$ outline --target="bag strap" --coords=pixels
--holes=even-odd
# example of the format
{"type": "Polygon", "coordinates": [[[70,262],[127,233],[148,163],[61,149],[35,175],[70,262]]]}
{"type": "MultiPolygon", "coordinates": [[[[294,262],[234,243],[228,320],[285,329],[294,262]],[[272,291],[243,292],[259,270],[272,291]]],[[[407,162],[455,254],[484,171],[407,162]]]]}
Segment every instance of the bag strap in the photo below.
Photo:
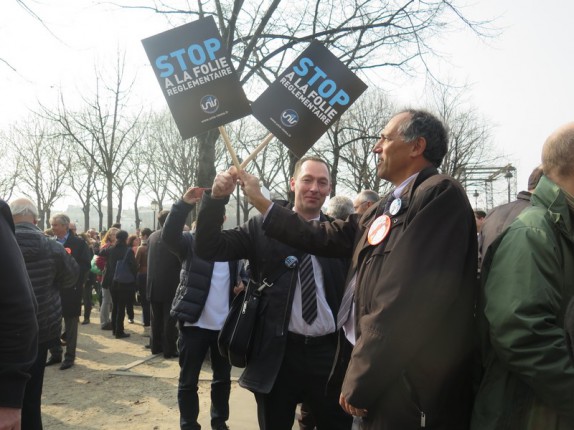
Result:
{"type": "Polygon", "coordinates": [[[264,277],[259,286],[251,293],[256,295],[260,295],[262,291],[266,288],[273,286],[276,280],[277,280],[287,272],[294,269],[298,266],[302,253],[296,251],[294,256],[289,256],[284,259],[282,263],[270,276],[264,277]]]}
{"type": "Polygon", "coordinates": [[[127,250],[122,260],[123,261],[125,262],[126,259],[128,254],[131,249],[129,246],[128,246],[127,250]]]}

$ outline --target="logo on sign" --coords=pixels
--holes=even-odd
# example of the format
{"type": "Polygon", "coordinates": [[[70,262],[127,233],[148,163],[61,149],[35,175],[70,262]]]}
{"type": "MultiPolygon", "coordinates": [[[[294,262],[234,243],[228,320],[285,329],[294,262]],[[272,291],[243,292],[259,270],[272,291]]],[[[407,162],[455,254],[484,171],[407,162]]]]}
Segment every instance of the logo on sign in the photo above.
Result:
{"type": "Polygon", "coordinates": [[[296,125],[297,124],[299,120],[299,116],[298,114],[295,110],[291,109],[287,109],[282,112],[281,117],[281,122],[284,126],[288,127],[292,127],[296,125]]]}
{"type": "Polygon", "coordinates": [[[212,114],[216,112],[219,108],[219,102],[217,98],[215,96],[211,95],[207,95],[202,98],[200,102],[200,106],[203,111],[208,114],[212,114]]]}

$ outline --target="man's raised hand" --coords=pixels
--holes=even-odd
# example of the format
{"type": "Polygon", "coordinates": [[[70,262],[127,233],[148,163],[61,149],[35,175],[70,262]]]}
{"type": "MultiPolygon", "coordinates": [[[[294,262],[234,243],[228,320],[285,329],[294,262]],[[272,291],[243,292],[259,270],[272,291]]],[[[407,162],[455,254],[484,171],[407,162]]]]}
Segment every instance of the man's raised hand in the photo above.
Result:
{"type": "Polygon", "coordinates": [[[235,167],[231,167],[231,168],[224,172],[219,173],[215,178],[213,183],[211,196],[214,198],[223,198],[228,196],[232,194],[235,188],[237,181],[237,170],[235,167]]]}
{"type": "Polygon", "coordinates": [[[190,187],[184,194],[181,199],[186,203],[190,204],[194,204],[201,200],[202,195],[205,190],[205,188],[197,187],[190,187]]]}

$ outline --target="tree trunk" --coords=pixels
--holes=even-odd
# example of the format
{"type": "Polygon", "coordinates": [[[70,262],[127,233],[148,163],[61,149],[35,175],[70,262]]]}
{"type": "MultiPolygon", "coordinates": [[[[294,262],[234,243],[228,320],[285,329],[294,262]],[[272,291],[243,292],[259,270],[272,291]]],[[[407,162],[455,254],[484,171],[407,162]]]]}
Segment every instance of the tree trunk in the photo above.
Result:
{"type": "Polygon", "coordinates": [[[121,222],[121,218],[123,207],[123,186],[119,188],[118,193],[118,210],[116,216],[116,223],[120,224],[121,222]]]}
{"type": "Polygon", "coordinates": [[[140,225],[141,221],[139,216],[138,203],[138,199],[136,198],[134,202],[134,206],[135,222],[135,226],[136,230],[140,228],[140,225]]]}
{"type": "MultiPolygon", "coordinates": [[[[90,218],[90,205],[91,204],[87,203],[83,206],[84,222],[84,231],[87,231],[90,227],[89,228],[90,218]]],[[[88,203],[89,201],[89,197],[87,201],[88,203]]]]}
{"type": "Polygon", "coordinates": [[[198,159],[197,178],[197,186],[202,187],[211,187],[216,174],[215,169],[215,144],[219,135],[218,130],[211,130],[202,134],[197,137],[199,149],[198,152],[199,161],[198,159]]]}
{"type": "Polygon", "coordinates": [[[113,178],[112,176],[109,172],[106,177],[107,183],[107,207],[107,227],[108,229],[112,226],[113,222],[113,178]]]}

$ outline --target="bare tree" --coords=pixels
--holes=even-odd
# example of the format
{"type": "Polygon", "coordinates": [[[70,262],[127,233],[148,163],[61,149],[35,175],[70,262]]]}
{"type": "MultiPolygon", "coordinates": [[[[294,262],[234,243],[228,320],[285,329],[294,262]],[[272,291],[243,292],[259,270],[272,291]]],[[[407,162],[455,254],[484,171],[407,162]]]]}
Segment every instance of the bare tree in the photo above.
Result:
{"type": "Polygon", "coordinates": [[[148,155],[149,154],[145,139],[142,136],[142,140],[138,145],[136,150],[130,152],[126,160],[126,165],[129,169],[128,177],[131,187],[130,187],[134,194],[134,198],[133,203],[135,219],[135,225],[136,229],[140,228],[141,220],[139,214],[139,199],[142,193],[144,193],[146,189],[146,178],[148,174],[150,166],[148,155]]]}
{"type": "Polygon", "coordinates": [[[0,146],[2,146],[5,150],[0,152],[0,165],[3,167],[0,170],[0,198],[6,201],[10,200],[12,196],[20,177],[20,158],[17,156],[18,148],[13,142],[19,139],[10,137],[9,134],[14,132],[14,130],[9,130],[6,132],[0,132],[0,146]]]}
{"type": "Polygon", "coordinates": [[[60,98],[60,104],[55,112],[46,106],[41,106],[44,115],[59,125],[61,135],[71,140],[82,148],[88,156],[92,158],[106,182],[107,212],[107,222],[110,226],[113,222],[113,203],[114,181],[122,183],[119,177],[121,167],[134,143],[140,140],[140,134],[143,128],[137,126],[140,120],[141,110],[133,116],[127,113],[131,111],[128,105],[130,93],[133,82],[126,83],[124,74],[125,70],[125,57],[119,56],[110,86],[97,72],[95,94],[91,97],[86,95],[82,96],[85,108],[79,111],[75,111],[67,107],[63,93],[60,98]],[[95,150],[91,145],[95,142],[95,150]]]}
{"type": "MultiPolygon", "coordinates": [[[[127,5],[121,7],[145,9],[168,16],[173,20],[179,15],[186,22],[191,17],[214,16],[224,39],[230,51],[242,84],[247,88],[268,84],[314,39],[324,44],[352,70],[388,67],[407,73],[414,73],[421,66],[428,71],[426,58],[435,54],[428,42],[436,33],[459,22],[479,34],[485,32],[487,22],[474,22],[466,18],[455,3],[442,0],[432,0],[421,2],[410,0],[383,1],[379,0],[361,0],[351,3],[340,0],[319,0],[295,5],[290,1],[272,0],[268,3],[227,0],[212,2],[197,2],[195,7],[187,3],[183,9],[180,2],[162,0],[136,5],[127,5]]],[[[214,143],[218,134],[216,129],[196,137],[199,143],[197,181],[200,186],[209,186],[215,175],[214,143]]]]}
{"type": "Polygon", "coordinates": [[[382,129],[393,113],[394,105],[382,90],[372,89],[366,92],[328,132],[325,138],[316,148],[330,155],[325,157],[331,161],[332,179],[332,197],[338,193],[338,184],[345,189],[357,193],[365,189],[370,189],[382,193],[385,186],[376,175],[376,158],[372,152],[373,147],[380,135],[382,129]]]}
{"type": "Polygon", "coordinates": [[[20,187],[24,193],[32,197],[35,202],[39,212],[39,219],[38,224],[40,228],[48,228],[51,210],[55,201],[64,196],[64,179],[70,168],[71,162],[67,143],[64,138],[56,134],[52,124],[37,116],[31,116],[25,122],[14,125],[10,134],[12,139],[11,144],[18,147],[19,166],[21,166],[20,187]]]}
{"type": "Polygon", "coordinates": [[[70,165],[70,169],[66,176],[65,184],[69,186],[75,193],[82,206],[82,210],[84,217],[84,231],[88,230],[90,225],[90,211],[94,194],[95,181],[98,169],[95,162],[94,158],[88,156],[84,150],[72,143],[68,147],[72,154],[72,159],[70,165]]]}
{"type": "Polygon", "coordinates": [[[442,171],[460,180],[465,170],[482,165],[491,165],[501,158],[491,147],[491,129],[488,122],[481,116],[465,97],[467,86],[457,87],[450,85],[436,85],[431,88],[431,109],[436,111],[447,127],[449,132],[449,148],[441,166],[442,171]]]}
{"type": "MultiPolygon", "coordinates": [[[[94,178],[93,194],[93,198],[92,207],[97,211],[98,215],[98,231],[102,231],[104,227],[103,222],[104,215],[103,208],[103,203],[106,197],[106,188],[101,174],[98,170],[94,178]]],[[[109,228],[112,224],[109,224],[105,227],[109,228]]]]}

